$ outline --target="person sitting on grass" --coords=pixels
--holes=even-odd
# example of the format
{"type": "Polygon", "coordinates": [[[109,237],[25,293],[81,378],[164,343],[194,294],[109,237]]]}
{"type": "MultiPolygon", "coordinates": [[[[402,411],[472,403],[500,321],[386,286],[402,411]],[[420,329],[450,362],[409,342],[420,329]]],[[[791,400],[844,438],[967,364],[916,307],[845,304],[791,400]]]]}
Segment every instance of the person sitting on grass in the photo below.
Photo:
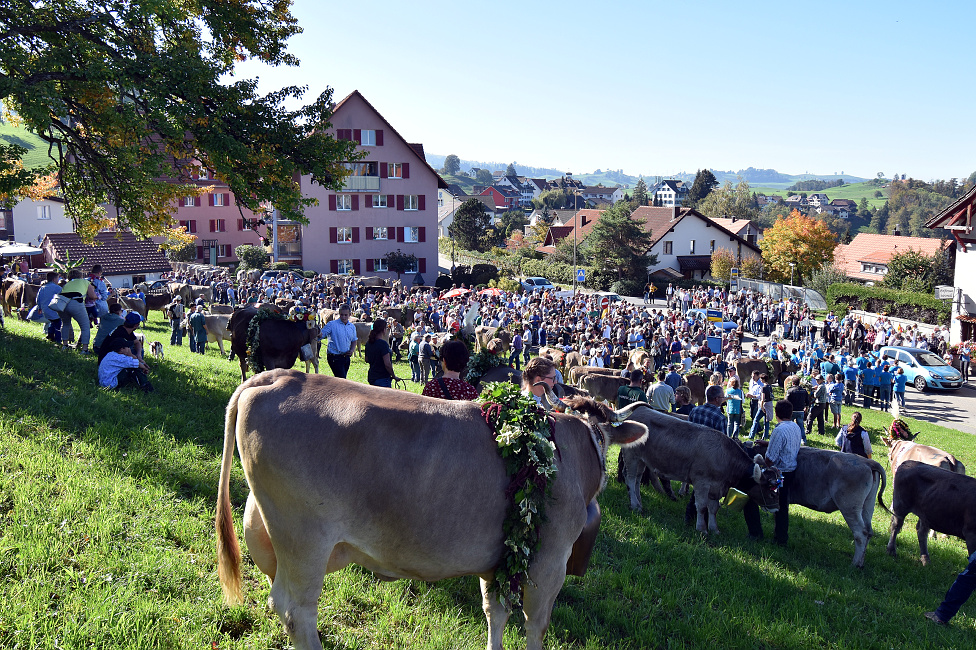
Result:
{"type": "Polygon", "coordinates": [[[106,388],[117,389],[129,384],[134,384],[147,393],[154,390],[146,375],[150,367],[132,353],[130,342],[122,338],[116,338],[111,341],[109,349],[103,357],[98,368],[98,377],[99,385],[106,388]]]}
{"type": "MultiPolygon", "coordinates": [[[[124,318],[121,313],[122,309],[122,305],[118,303],[114,303],[108,307],[108,314],[101,316],[97,332],[92,343],[93,350],[98,354],[104,341],[117,329],[124,324],[124,318]]],[[[102,357],[105,355],[98,355],[102,357]]]]}

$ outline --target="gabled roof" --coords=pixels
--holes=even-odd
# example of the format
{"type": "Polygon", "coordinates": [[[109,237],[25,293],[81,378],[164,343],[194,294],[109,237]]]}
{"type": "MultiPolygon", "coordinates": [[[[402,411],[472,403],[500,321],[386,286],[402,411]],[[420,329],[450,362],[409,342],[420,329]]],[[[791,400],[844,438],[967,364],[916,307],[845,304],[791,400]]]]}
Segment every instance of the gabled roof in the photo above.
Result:
{"type": "Polygon", "coordinates": [[[63,259],[69,254],[71,259],[85,259],[83,270],[87,273],[95,263],[101,264],[105,275],[141,274],[168,271],[172,270],[172,266],[159,248],[158,244],[148,239],[138,239],[130,232],[99,232],[95,238],[95,246],[84,245],[77,233],[53,233],[47,235],[42,247],[45,251],[46,261],[51,262],[54,258],[63,259]]]}
{"type": "Polygon", "coordinates": [[[421,162],[433,173],[437,180],[437,185],[438,189],[447,189],[447,183],[443,179],[426,160],[423,151],[423,145],[407,143],[406,140],[386,119],[357,89],[338,102],[333,109],[333,113],[339,112],[343,105],[353,97],[357,97],[367,105],[383,122],[390,131],[407,144],[421,162]]]}
{"type": "Polygon", "coordinates": [[[928,220],[924,225],[930,228],[943,228],[948,230],[956,240],[963,252],[967,251],[966,243],[962,241],[961,236],[971,239],[973,231],[973,221],[974,203],[976,203],[976,184],[965,195],[928,220]]]}
{"type": "Polygon", "coordinates": [[[570,226],[550,226],[542,246],[550,247],[548,246],[553,246],[572,233],[573,228],[570,226]]]}
{"type": "Polygon", "coordinates": [[[652,247],[664,238],[670,230],[683,220],[689,218],[700,220],[705,225],[709,224],[717,230],[737,240],[741,245],[761,254],[759,247],[747,241],[718,222],[705,216],[693,209],[684,207],[664,207],[640,206],[632,213],[632,217],[645,220],[645,228],[651,232],[652,238],[652,247]]]}
{"type": "Polygon", "coordinates": [[[750,234],[761,234],[763,229],[759,226],[746,219],[720,218],[711,218],[712,222],[726,229],[737,236],[744,237],[747,230],[751,230],[750,234]]]}
{"type": "Polygon", "coordinates": [[[467,195],[463,188],[456,184],[448,184],[447,189],[449,193],[458,198],[466,197],[467,195]]]}
{"type": "Polygon", "coordinates": [[[600,194],[611,195],[619,188],[615,187],[587,186],[582,189],[582,193],[587,194],[600,194]]]}
{"type": "Polygon", "coordinates": [[[587,236],[602,214],[604,210],[594,209],[583,209],[576,212],[573,217],[565,225],[571,228],[567,236],[572,235],[574,229],[578,228],[577,235],[579,241],[581,241],[587,236]]]}
{"type": "Polygon", "coordinates": [[[863,233],[858,233],[848,245],[840,244],[834,250],[834,266],[851,278],[862,280],[877,280],[879,275],[862,273],[861,262],[870,262],[876,264],[885,264],[895,255],[913,250],[930,257],[944,248],[947,242],[939,239],[863,233]]]}

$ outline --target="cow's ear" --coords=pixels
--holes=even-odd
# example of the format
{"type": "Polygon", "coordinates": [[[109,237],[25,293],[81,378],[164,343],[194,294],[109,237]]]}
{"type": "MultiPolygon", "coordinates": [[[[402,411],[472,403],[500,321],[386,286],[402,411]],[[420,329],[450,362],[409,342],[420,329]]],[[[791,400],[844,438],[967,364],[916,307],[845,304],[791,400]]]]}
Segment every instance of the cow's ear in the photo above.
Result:
{"type": "Polygon", "coordinates": [[[881,436],[881,438],[883,442],[886,446],[890,448],[892,445],[893,440],[885,436],[881,436]]]}
{"type": "Polygon", "coordinates": [[[623,446],[628,446],[641,443],[645,441],[648,431],[647,427],[643,424],[633,421],[625,421],[615,426],[608,424],[598,424],[607,436],[611,443],[623,446]]]}

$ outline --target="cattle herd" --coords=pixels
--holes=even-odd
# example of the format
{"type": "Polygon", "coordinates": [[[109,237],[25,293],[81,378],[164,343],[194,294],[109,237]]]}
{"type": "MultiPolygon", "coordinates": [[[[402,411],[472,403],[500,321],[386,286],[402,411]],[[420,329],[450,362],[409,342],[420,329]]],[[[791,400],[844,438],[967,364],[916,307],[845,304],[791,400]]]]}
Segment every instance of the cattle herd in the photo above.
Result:
{"type": "MultiPolygon", "coordinates": [[[[321,648],[315,621],[324,576],[355,562],[383,579],[435,580],[471,574],[480,577],[490,650],[500,650],[508,612],[489,588],[505,541],[502,531],[508,481],[492,433],[476,403],[439,400],[317,374],[318,328],[285,320],[262,320],[259,335],[264,372],[247,378],[245,334],[261,305],[236,308],[213,303],[207,316],[208,333],[224,355],[225,338],[240,361],[242,382],[228,403],[216,518],[219,577],[227,602],[241,600],[241,553],[233,523],[228,483],[236,445],[250,490],[244,515],[244,535],[251,558],[271,583],[270,601],[297,649],[321,648]],[[304,345],[314,348],[315,375],[290,370],[304,345]]],[[[605,482],[608,445],[616,443],[632,510],[641,512],[640,477],[647,473],[654,489],[674,499],[671,480],[694,485],[695,528],[703,533],[717,533],[720,502],[733,489],[771,510],[778,508],[778,469],[763,461],[763,449],[639,402],[615,411],[596,400],[614,403],[619,388],[627,383],[618,369],[591,364],[578,350],[542,345],[537,353],[551,357],[566,381],[552,398],[558,407],[551,415],[558,468],[538,550],[534,554],[523,596],[527,650],[541,650],[555,600],[567,574],[567,565],[605,482]]],[[[908,513],[915,513],[922,564],[929,563],[927,540],[930,530],[965,539],[969,553],[976,552],[976,481],[952,455],[914,441],[885,439],[894,486],[890,510],[882,499],[888,477],[881,463],[849,453],[803,447],[798,454],[790,503],[825,513],[840,511],[854,538],[853,566],[864,566],[876,502],[892,515],[887,553],[895,556],[896,538],[908,513]]],[[[188,305],[214,288],[173,282],[155,289],[144,287],[144,297],[117,296],[125,308],[147,317],[152,310],[164,310],[177,294],[188,305]]],[[[477,325],[459,301],[455,321],[482,349],[494,338],[506,349],[513,337],[504,327],[477,325]]],[[[5,314],[30,306],[37,287],[8,277],[2,285],[5,314]]],[[[744,378],[757,368],[778,378],[792,370],[778,361],[739,360],[737,371],[744,378]]],[[[411,308],[384,304],[384,315],[407,327],[415,324],[411,308]]],[[[695,402],[704,402],[705,380],[693,373],[685,376],[695,402]]],[[[520,372],[504,366],[480,379],[520,382],[520,372]]],[[[646,367],[653,354],[640,348],[623,354],[635,367],[646,367]]],[[[319,308],[320,324],[336,316],[332,305],[319,308]]],[[[361,342],[366,339],[368,324],[356,323],[361,342]]]]}

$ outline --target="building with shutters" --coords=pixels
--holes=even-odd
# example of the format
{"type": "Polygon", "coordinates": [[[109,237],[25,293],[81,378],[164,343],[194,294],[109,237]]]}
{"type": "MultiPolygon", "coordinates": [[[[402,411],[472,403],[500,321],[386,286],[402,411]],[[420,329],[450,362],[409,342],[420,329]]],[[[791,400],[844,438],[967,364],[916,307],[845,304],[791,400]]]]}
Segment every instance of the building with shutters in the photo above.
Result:
{"type": "Polygon", "coordinates": [[[447,184],[425,160],[422,145],[408,143],[357,90],[336,104],[331,120],[336,138],[354,140],[367,155],[364,159],[347,165],[351,171],[341,192],[331,191],[313,182],[308,174],[301,179],[303,194],[318,199],[319,205],[306,209],[309,225],[301,227],[300,246],[300,263],[304,269],[320,272],[367,274],[395,278],[396,274],[387,270],[384,255],[399,250],[417,257],[416,272],[423,274],[426,283],[432,284],[437,272],[438,189],[447,189],[447,184]]]}

